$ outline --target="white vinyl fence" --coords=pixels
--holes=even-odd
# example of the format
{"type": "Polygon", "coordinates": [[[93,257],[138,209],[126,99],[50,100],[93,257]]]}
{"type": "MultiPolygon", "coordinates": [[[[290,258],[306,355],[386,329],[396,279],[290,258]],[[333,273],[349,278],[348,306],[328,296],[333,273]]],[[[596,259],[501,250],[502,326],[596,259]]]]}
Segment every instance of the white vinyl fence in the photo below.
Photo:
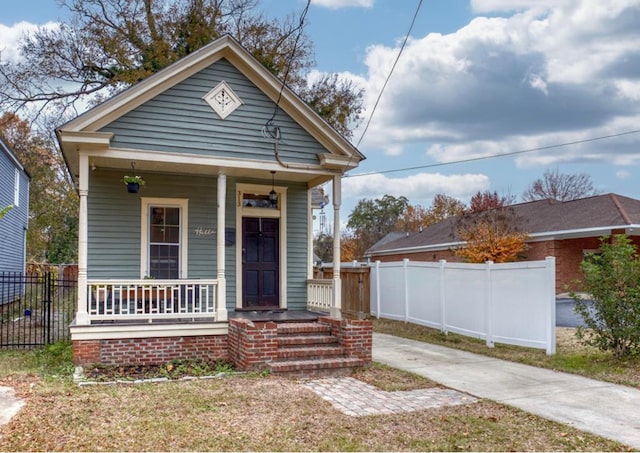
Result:
{"type": "Polygon", "coordinates": [[[371,269],[371,314],[377,317],[405,321],[486,340],[487,345],[491,347],[496,342],[545,349],[548,355],[555,354],[555,258],[547,256],[546,260],[495,264],[490,262],[483,264],[449,263],[443,260],[439,262],[412,262],[407,259],[401,262],[375,263],[371,269]]]}

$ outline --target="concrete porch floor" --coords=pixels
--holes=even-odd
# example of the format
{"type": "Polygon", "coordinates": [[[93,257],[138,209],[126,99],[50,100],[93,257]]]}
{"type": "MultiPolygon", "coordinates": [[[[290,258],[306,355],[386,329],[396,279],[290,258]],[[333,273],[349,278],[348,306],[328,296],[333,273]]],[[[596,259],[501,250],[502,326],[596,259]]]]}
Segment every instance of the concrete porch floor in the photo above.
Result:
{"type": "Polygon", "coordinates": [[[248,311],[237,311],[229,312],[228,315],[229,319],[239,318],[246,319],[253,321],[264,322],[270,321],[277,322],[315,322],[321,316],[326,316],[325,314],[307,311],[305,310],[250,310],[248,311]]]}

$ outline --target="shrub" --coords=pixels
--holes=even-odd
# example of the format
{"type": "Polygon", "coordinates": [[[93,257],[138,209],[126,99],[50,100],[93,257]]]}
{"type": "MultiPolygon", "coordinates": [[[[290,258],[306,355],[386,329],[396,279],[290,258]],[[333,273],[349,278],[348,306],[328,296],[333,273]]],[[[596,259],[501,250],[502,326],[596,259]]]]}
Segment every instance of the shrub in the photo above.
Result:
{"type": "Polygon", "coordinates": [[[591,295],[593,304],[590,308],[586,301],[572,293],[576,304],[576,311],[584,320],[586,327],[578,327],[576,334],[585,344],[595,346],[604,351],[612,351],[619,358],[636,354],[640,351],[640,258],[637,254],[636,247],[626,235],[615,235],[612,241],[610,237],[601,237],[600,253],[587,255],[580,265],[584,278],[584,290],[591,295]]]}

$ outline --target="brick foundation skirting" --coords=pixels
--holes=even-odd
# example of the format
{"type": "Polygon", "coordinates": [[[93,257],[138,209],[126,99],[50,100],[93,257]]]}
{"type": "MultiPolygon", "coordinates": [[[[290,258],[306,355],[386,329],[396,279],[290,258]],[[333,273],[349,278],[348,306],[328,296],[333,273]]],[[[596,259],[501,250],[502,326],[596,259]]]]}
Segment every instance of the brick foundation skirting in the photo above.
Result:
{"type": "Polygon", "coordinates": [[[156,337],[149,338],[86,340],[73,340],[73,355],[75,365],[84,366],[96,364],[113,365],[160,365],[175,360],[183,360],[196,359],[210,361],[229,359],[228,342],[228,335],[208,336],[156,337]]]}
{"type": "MultiPolygon", "coordinates": [[[[161,365],[174,360],[198,359],[212,361],[221,359],[231,361],[239,371],[264,370],[268,364],[278,358],[278,330],[276,322],[254,322],[241,318],[229,319],[228,335],[160,337],[88,340],[73,340],[73,349],[74,363],[78,366],[85,366],[97,364],[112,365],[161,365]]],[[[331,326],[331,334],[337,338],[347,357],[356,358],[368,363],[372,361],[372,322],[365,320],[347,320],[321,316],[319,323],[331,326]]]]}

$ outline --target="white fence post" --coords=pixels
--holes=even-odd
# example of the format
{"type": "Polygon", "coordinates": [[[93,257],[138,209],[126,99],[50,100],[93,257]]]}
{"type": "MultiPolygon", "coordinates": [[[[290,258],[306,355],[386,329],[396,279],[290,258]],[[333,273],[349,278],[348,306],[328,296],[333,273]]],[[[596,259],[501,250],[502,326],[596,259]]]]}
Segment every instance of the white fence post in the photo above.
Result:
{"type": "Polygon", "coordinates": [[[555,333],[556,317],[556,305],[555,282],[555,257],[551,256],[545,259],[546,264],[545,275],[545,282],[547,289],[547,317],[548,321],[547,330],[547,342],[546,355],[554,355],[556,351],[556,337],[555,333]]]}
{"type": "Polygon", "coordinates": [[[380,265],[381,261],[379,260],[378,259],[375,263],[376,286],[376,299],[377,315],[377,319],[380,319],[381,302],[380,289],[380,265]]]}
{"type": "Polygon", "coordinates": [[[489,347],[494,347],[493,334],[493,309],[492,311],[493,303],[493,292],[492,275],[493,261],[487,261],[485,264],[486,268],[485,291],[485,295],[484,299],[485,305],[485,315],[486,337],[486,345],[489,347]]]}
{"type": "Polygon", "coordinates": [[[446,322],[446,274],[445,276],[446,268],[446,260],[441,259],[439,262],[440,268],[439,276],[440,294],[441,318],[441,332],[445,334],[447,333],[446,322]]]}
{"type": "Polygon", "coordinates": [[[404,321],[408,323],[409,301],[409,289],[408,272],[408,268],[409,258],[405,258],[403,261],[403,267],[404,289],[404,321]]]}

